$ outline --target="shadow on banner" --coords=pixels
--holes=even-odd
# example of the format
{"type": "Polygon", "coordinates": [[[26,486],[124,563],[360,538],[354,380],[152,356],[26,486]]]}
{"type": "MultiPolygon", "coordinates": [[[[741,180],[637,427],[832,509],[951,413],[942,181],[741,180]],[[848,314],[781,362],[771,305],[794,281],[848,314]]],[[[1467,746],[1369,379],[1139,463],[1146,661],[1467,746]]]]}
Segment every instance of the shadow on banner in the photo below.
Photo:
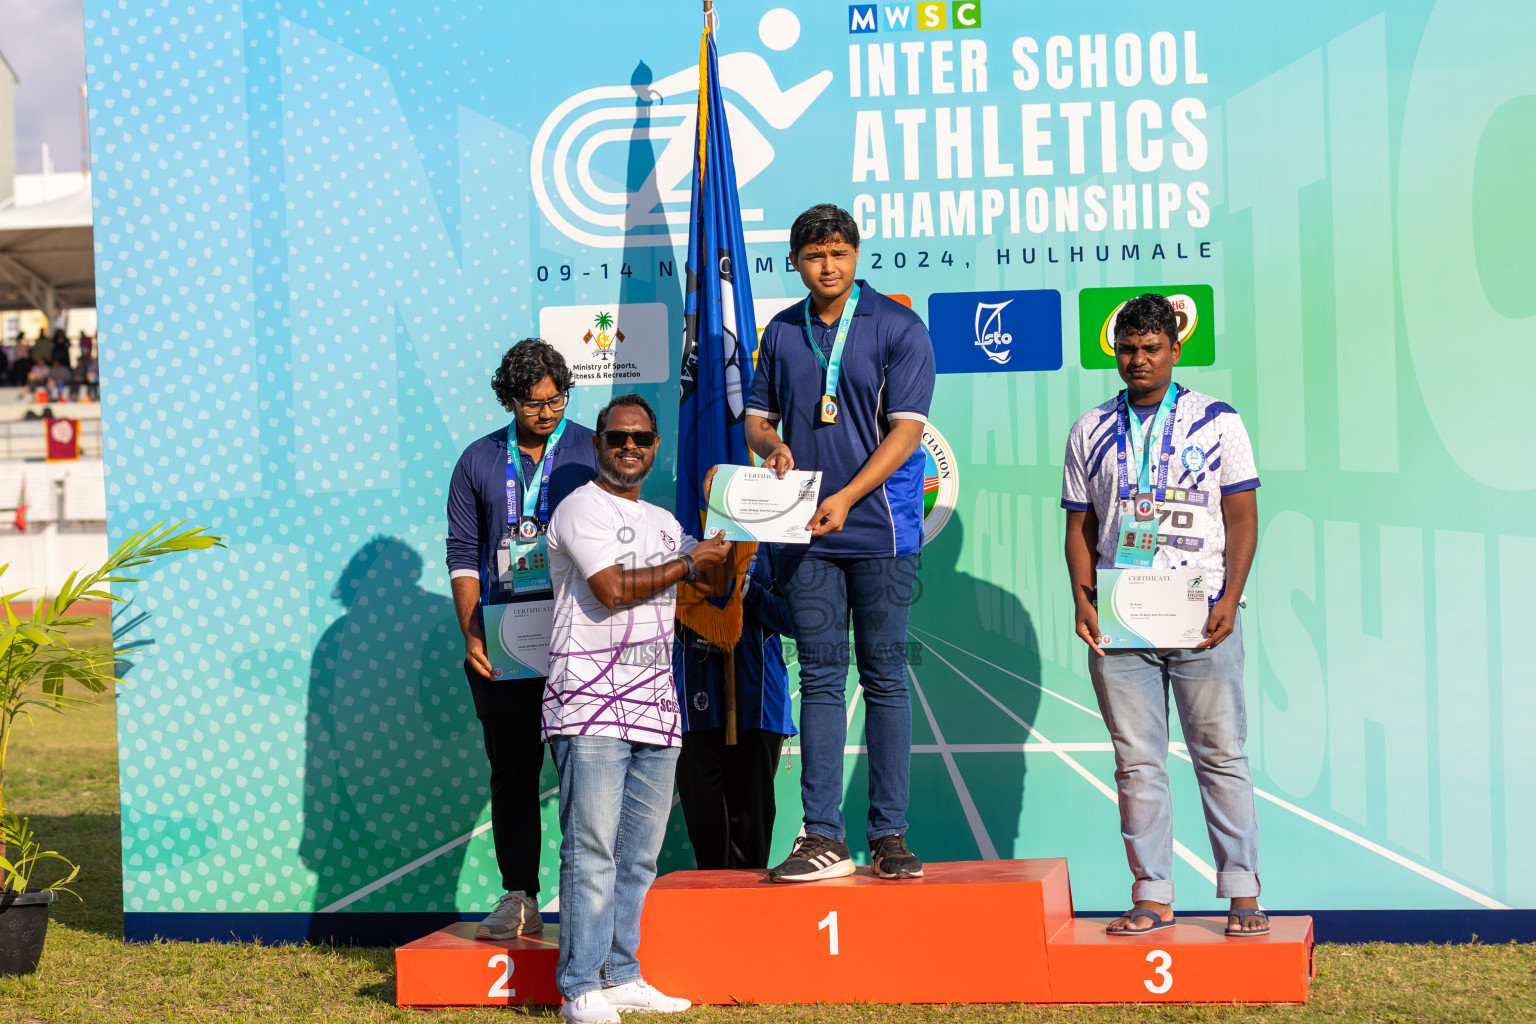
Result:
{"type": "Polygon", "coordinates": [[[464,850],[454,848],[401,875],[401,868],[473,831],[487,804],[487,770],[482,738],[462,668],[462,646],[451,599],[421,589],[422,557],[398,537],[374,537],[351,557],[331,593],[346,609],[324,632],[312,656],[307,707],[302,860],[316,875],[315,913],[310,932],[320,939],[334,931],[325,911],[395,913],[406,909],[459,919],[455,905],[464,850]],[[411,899],[397,902],[397,894],[406,891],[411,899]]]}

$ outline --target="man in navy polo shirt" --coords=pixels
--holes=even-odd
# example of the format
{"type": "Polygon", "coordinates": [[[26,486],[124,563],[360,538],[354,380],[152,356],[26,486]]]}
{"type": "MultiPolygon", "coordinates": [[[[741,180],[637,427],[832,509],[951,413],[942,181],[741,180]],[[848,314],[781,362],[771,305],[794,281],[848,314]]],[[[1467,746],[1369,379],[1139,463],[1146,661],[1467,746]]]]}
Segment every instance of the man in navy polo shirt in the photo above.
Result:
{"type": "Polygon", "coordinates": [[[779,572],[798,647],[800,665],[803,833],[787,860],[769,873],[777,881],[808,881],[850,874],[854,870],[841,811],[850,618],[865,711],[869,769],[869,813],[866,830],[874,873],[881,878],[920,878],[923,865],[905,843],[910,774],[911,713],[905,661],[907,620],[922,538],[923,456],[918,447],[934,389],[934,354],[927,328],[911,310],[855,279],[860,233],[851,215],[825,203],[804,212],[791,227],[791,259],[811,294],[773,319],[763,332],[746,418],[747,442],[770,469],[821,470],[821,503],[812,517],[810,545],[781,547],[779,572]]]}
{"type": "Polygon", "coordinates": [[[447,560],[457,615],[465,643],[465,668],[491,767],[492,836],[505,893],[477,929],[476,938],[505,939],[543,930],[538,901],[541,840],[538,792],[545,747],[540,732],[544,679],[496,679],[487,654],[482,607],[553,596],[547,568],[543,568],[543,534],[553,510],[568,494],[598,476],[592,430],[563,418],[573,378],[562,356],[544,340],[523,339],[506,352],[491,384],[498,401],[513,415],[513,422],[471,443],[462,454],[451,478],[447,506],[447,560]]]}

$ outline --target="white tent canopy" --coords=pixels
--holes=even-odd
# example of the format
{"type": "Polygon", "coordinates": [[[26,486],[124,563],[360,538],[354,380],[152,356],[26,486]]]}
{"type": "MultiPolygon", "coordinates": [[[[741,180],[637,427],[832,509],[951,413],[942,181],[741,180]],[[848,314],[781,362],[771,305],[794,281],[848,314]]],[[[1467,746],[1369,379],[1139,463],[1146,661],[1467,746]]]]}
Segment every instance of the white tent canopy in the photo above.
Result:
{"type": "Polygon", "coordinates": [[[88,188],[48,202],[20,207],[0,209],[0,309],[37,308],[53,319],[67,308],[94,306],[95,301],[91,194],[88,188]]]}

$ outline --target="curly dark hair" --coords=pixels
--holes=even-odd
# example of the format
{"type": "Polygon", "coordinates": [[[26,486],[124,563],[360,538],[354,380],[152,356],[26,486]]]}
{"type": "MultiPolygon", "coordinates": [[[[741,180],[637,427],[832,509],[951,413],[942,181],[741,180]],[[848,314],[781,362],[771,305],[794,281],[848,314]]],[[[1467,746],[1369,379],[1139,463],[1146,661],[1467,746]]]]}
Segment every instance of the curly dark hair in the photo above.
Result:
{"type": "Polygon", "coordinates": [[[540,338],[525,338],[514,345],[506,352],[493,377],[492,384],[493,391],[503,408],[512,411],[517,403],[526,399],[532,389],[547,376],[561,393],[569,391],[573,384],[573,377],[564,359],[552,345],[540,338]]]}
{"type": "Polygon", "coordinates": [[[1146,293],[1127,301],[1120,309],[1115,324],[1115,341],[1125,336],[1164,333],[1172,345],[1179,341],[1179,326],[1178,317],[1165,296],[1155,293],[1146,293]]]}
{"type": "Polygon", "coordinates": [[[599,413],[597,418],[595,432],[601,434],[606,428],[610,412],[617,407],[628,406],[639,407],[648,415],[653,432],[659,430],[658,420],[656,414],[650,404],[640,395],[631,393],[614,397],[609,401],[599,413]]]}
{"type": "Polygon", "coordinates": [[[824,242],[840,236],[849,245],[857,250],[860,240],[859,230],[855,220],[848,212],[832,204],[818,204],[800,214],[793,223],[790,233],[790,249],[796,255],[807,245],[824,242]]]}

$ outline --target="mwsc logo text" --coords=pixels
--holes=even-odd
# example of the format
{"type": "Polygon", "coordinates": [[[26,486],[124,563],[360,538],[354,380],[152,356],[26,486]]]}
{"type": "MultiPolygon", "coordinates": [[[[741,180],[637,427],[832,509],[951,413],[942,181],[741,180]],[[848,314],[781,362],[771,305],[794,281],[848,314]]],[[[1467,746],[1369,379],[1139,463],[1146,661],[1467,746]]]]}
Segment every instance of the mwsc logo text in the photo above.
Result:
{"type": "Polygon", "coordinates": [[[914,4],[857,4],[849,6],[849,33],[858,33],[921,31],[956,29],[975,29],[981,26],[981,0],[931,0],[914,4]]]}

